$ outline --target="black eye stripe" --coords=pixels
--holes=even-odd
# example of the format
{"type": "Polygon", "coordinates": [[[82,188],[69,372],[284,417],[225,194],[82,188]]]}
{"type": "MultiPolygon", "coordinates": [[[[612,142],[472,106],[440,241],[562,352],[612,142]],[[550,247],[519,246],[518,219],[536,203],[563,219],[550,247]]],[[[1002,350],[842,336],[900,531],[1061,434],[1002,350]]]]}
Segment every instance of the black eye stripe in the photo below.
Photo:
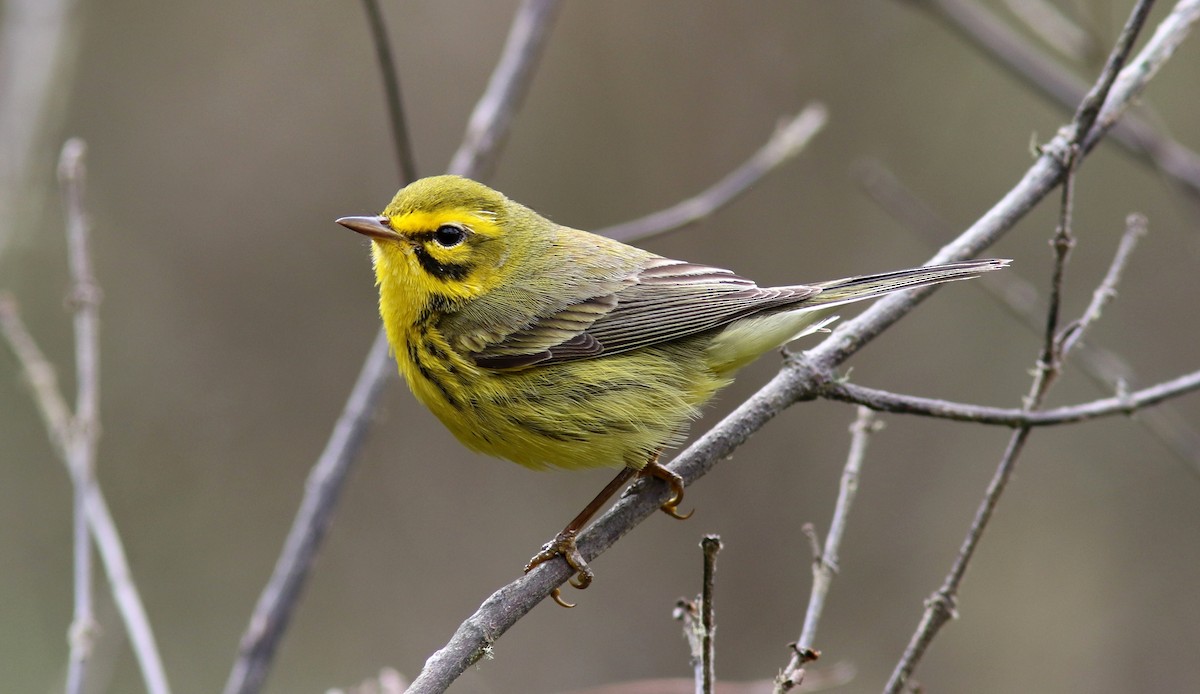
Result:
{"type": "Polygon", "coordinates": [[[444,281],[461,281],[471,273],[474,265],[442,262],[433,257],[427,249],[422,246],[417,246],[414,250],[414,255],[424,271],[434,277],[444,281]]]}

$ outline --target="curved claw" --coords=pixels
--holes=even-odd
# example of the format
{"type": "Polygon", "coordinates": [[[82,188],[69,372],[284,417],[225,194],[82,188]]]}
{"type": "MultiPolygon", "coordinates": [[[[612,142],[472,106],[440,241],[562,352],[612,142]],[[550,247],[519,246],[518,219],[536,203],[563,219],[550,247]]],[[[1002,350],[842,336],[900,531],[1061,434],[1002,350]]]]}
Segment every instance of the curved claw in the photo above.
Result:
{"type": "Polygon", "coordinates": [[[676,473],[658,463],[657,458],[652,460],[640,471],[641,475],[657,478],[666,483],[671,492],[671,497],[660,506],[661,511],[676,519],[685,520],[693,515],[694,509],[684,514],[680,513],[677,509],[684,496],[684,486],[683,479],[676,473]]]}
{"type": "MultiPolygon", "coordinates": [[[[561,532],[543,546],[539,552],[527,563],[524,570],[526,574],[539,565],[557,556],[561,556],[576,573],[568,582],[577,589],[584,589],[588,587],[594,578],[594,574],[583,558],[577,547],[575,538],[576,532],[568,529],[561,532]]],[[[568,608],[574,607],[575,603],[569,603],[562,598],[560,587],[555,587],[549,596],[560,606],[568,608]]]]}
{"type": "Polygon", "coordinates": [[[556,603],[562,607],[570,609],[576,606],[576,603],[571,603],[562,598],[560,587],[555,587],[551,592],[550,596],[556,603]]]}
{"type": "Polygon", "coordinates": [[[677,511],[677,506],[668,502],[662,505],[659,509],[673,518],[680,520],[688,520],[694,513],[695,509],[690,510],[684,514],[677,511]]]}

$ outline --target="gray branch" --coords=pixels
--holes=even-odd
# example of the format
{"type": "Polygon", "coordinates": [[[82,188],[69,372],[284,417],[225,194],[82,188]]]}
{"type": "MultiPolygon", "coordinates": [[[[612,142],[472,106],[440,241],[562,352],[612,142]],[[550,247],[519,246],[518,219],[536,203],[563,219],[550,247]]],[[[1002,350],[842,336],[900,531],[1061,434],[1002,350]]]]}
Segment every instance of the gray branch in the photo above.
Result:
{"type": "MultiPolygon", "coordinates": [[[[703,475],[780,412],[798,400],[815,398],[831,370],[906,314],[934,290],[930,287],[884,297],[803,357],[789,361],[771,381],[675,458],[670,467],[689,484],[703,475]]],[[[464,670],[488,652],[505,631],[571,575],[564,562],[549,562],[498,590],[461,624],[447,644],[429,658],[411,690],[414,694],[444,691],[464,670]]],[[[1019,182],[974,224],[930,260],[932,264],[972,258],[1004,235],[1008,230],[1062,181],[1069,138],[1060,133],[1042,148],[1041,154],[1019,182]]],[[[1200,0],[1181,0],[1161,23],[1155,35],[1118,77],[1092,132],[1101,137],[1151,79],[1188,34],[1200,11],[1200,0]]],[[[666,491],[657,486],[644,493],[622,499],[579,536],[578,543],[582,555],[590,562],[653,512],[665,499],[666,491]]],[[[1085,145],[1081,157],[1089,152],[1085,145]]]]}
{"type": "MultiPolygon", "coordinates": [[[[225,694],[252,694],[260,690],[306,580],[350,468],[364,440],[374,406],[389,375],[396,372],[389,355],[386,336],[382,330],[376,336],[351,393],[321,455],[307,477],[304,496],[272,574],[257,603],[239,645],[238,654],[224,689],[225,694]]],[[[477,178],[495,159],[514,114],[526,92],[558,7],[557,0],[527,0],[518,10],[503,53],[485,93],[472,116],[464,142],[454,159],[450,172],[477,178]]]]}
{"type": "Polygon", "coordinates": [[[804,529],[812,540],[814,553],[812,570],[813,580],[808,604],[801,633],[788,664],[775,680],[774,694],[782,694],[801,684],[804,677],[803,665],[815,658],[815,641],[817,629],[833,577],[838,570],[840,546],[845,533],[849,512],[857,492],[859,479],[870,434],[882,429],[882,423],[877,420],[871,409],[859,406],[854,423],[850,426],[851,444],[839,486],[839,492],[829,530],[823,550],[817,541],[815,529],[808,523],[804,529]]]}
{"type": "MultiPolygon", "coordinates": [[[[988,57],[1065,108],[1076,108],[1087,89],[1087,85],[1060,64],[1030,43],[981,4],[968,0],[908,0],[944,20],[988,57]]],[[[1130,115],[1113,129],[1112,138],[1128,151],[1154,166],[1183,186],[1194,196],[1200,197],[1200,156],[1177,141],[1161,133],[1145,119],[1137,115],[1130,115]]],[[[1178,19],[1187,24],[1186,16],[1178,19]]]]}
{"type": "Polygon", "coordinates": [[[640,241],[679,229],[702,220],[740,196],[774,170],[800,153],[828,121],[827,107],[820,103],[812,103],[795,116],[781,123],[768,141],[748,160],[712,186],[695,196],[670,207],[640,218],[597,230],[596,233],[624,242],[640,241]]]}
{"type": "Polygon", "coordinates": [[[66,205],[68,249],[71,284],[69,301],[74,313],[77,396],[74,414],[59,390],[55,371],[27,330],[11,297],[0,295],[0,330],[27,375],[33,397],[46,426],[51,444],[67,468],[72,481],[74,498],[75,614],[70,632],[71,651],[67,679],[67,692],[80,692],[86,690],[87,661],[96,627],[91,606],[91,551],[87,535],[90,530],[149,694],[171,693],[153,632],[132,576],[120,537],[94,472],[99,425],[98,307],[100,292],[93,275],[88,244],[90,230],[83,204],[84,142],[72,139],[63,146],[59,170],[66,205]]]}
{"type": "MultiPolygon", "coordinates": [[[[1145,22],[1154,0],[1139,0],[1124,27],[1097,82],[1081,103],[1071,124],[1061,132],[1070,136],[1063,165],[1066,169],[1063,183],[1060,216],[1051,243],[1055,255],[1043,342],[1024,407],[1028,412],[1040,409],[1049,390],[1060,373],[1065,354],[1059,326],[1060,305],[1066,267],[1075,242],[1072,228],[1075,176],[1083,150],[1083,144],[1094,132],[1092,127],[1103,115],[1102,105],[1106,103],[1135,40],[1145,22]]],[[[910,685],[911,675],[941,628],[956,615],[957,598],[962,581],[1011,477],[1033,427],[1022,425],[1015,430],[989,483],[959,550],[941,585],[925,603],[923,615],[884,689],[885,694],[898,694],[910,685]]],[[[1109,275],[1118,277],[1127,257],[1119,251],[1109,275]]],[[[1097,292],[1099,304],[1108,298],[1103,292],[1097,292]]]]}

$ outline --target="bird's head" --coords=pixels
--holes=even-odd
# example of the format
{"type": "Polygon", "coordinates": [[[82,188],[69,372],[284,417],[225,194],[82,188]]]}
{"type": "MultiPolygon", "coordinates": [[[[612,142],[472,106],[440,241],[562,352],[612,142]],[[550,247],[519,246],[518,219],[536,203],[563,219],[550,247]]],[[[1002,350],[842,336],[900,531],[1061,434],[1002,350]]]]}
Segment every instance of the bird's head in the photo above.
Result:
{"type": "Polygon", "coordinates": [[[401,189],[380,215],[346,217],[336,220],[340,224],[370,238],[378,282],[382,286],[393,286],[407,294],[414,303],[436,297],[462,301],[477,297],[502,280],[515,239],[512,232],[514,208],[520,208],[502,194],[480,183],[458,176],[445,175],[420,179],[401,189]]]}

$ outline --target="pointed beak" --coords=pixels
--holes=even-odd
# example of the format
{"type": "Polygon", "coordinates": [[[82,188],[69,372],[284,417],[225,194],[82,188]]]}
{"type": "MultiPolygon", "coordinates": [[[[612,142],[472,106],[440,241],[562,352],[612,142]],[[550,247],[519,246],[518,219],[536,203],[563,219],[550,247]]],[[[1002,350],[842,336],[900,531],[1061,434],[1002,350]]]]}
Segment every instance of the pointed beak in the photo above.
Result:
{"type": "Polygon", "coordinates": [[[388,218],[381,216],[350,216],[337,219],[337,223],[349,229],[374,239],[395,241],[401,239],[400,235],[390,228],[388,218]]]}

